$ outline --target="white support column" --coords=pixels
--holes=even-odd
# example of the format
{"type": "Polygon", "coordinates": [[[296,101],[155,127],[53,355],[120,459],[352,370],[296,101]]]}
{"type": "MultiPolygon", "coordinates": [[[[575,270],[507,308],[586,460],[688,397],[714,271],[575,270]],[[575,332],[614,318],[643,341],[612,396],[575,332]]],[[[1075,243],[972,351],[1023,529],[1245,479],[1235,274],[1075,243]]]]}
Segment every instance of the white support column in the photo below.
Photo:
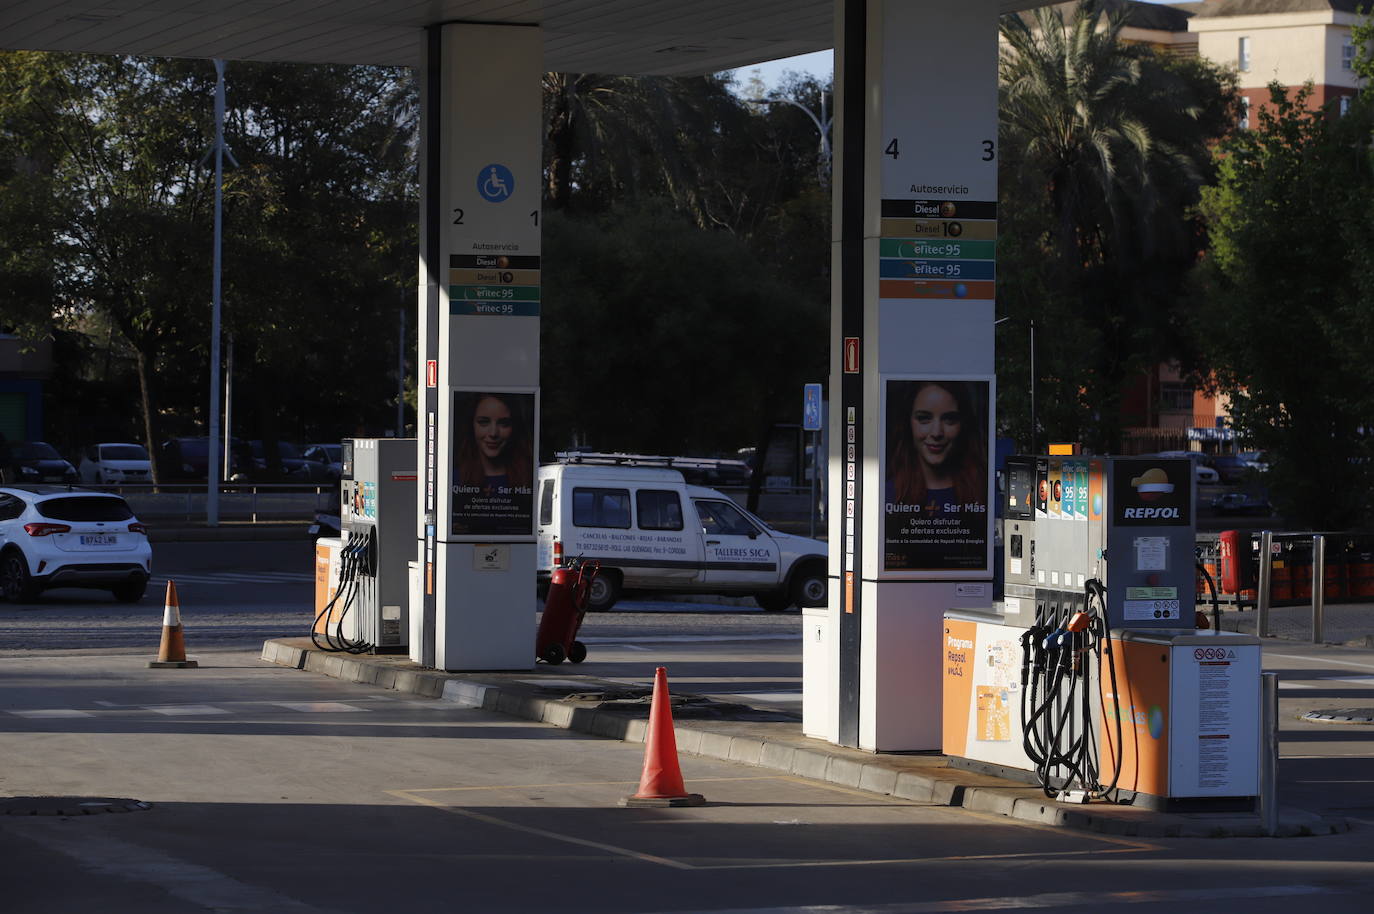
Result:
{"type": "Polygon", "coordinates": [[[419,335],[423,373],[417,433],[420,448],[419,549],[423,610],[422,643],[414,655],[427,665],[446,670],[521,669],[533,666],[535,550],[533,485],[537,457],[539,369],[542,31],[537,27],[451,24],[429,28],[422,71],[420,320],[419,335]]]}
{"type": "Polygon", "coordinates": [[[943,611],[990,606],[992,597],[993,278],[996,224],[997,0],[944,0],[916,3],[893,0],[840,0],[837,4],[837,126],[833,272],[831,410],[831,606],[811,636],[832,641],[804,671],[809,693],[823,696],[815,709],[804,709],[805,732],[845,745],[889,751],[939,749],[943,611]],[[832,679],[817,688],[813,675],[832,679]]]}

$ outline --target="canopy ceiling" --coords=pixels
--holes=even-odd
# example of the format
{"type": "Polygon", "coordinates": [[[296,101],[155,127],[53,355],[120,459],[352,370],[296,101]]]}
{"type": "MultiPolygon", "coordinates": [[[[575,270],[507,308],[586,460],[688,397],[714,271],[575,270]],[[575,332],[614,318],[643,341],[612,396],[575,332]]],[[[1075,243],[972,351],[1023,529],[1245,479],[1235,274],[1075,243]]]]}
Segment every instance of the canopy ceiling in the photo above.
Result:
{"type": "MultiPolygon", "coordinates": [[[[832,47],[835,0],[6,0],[0,7],[0,48],[247,60],[415,66],[419,63],[421,30],[427,25],[451,21],[543,25],[545,37],[545,68],[556,71],[680,75],[708,73],[832,47]]],[[[1044,0],[999,0],[1003,12],[1029,8],[1044,0]]]]}

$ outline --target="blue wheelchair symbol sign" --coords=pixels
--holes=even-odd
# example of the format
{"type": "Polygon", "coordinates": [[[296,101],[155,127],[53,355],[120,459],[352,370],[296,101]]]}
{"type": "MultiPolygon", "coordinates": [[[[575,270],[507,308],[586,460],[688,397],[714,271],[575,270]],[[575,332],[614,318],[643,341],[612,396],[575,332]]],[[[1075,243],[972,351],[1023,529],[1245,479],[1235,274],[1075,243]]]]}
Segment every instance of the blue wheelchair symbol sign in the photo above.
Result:
{"type": "Polygon", "coordinates": [[[804,384],[804,393],[803,429],[807,431],[820,431],[822,427],[821,409],[822,405],[822,384],[804,384]]]}
{"type": "Polygon", "coordinates": [[[505,166],[494,163],[480,169],[477,179],[477,190],[482,197],[489,202],[497,203],[502,202],[510,197],[514,190],[515,184],[512,172],[505,166]]]}

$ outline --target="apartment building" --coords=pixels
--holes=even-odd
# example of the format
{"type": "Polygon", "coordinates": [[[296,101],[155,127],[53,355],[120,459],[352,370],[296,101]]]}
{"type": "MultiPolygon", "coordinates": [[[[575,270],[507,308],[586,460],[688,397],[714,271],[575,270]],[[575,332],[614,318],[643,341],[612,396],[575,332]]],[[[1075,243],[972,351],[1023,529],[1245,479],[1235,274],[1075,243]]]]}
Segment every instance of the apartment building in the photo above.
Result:
{"type": "Polygon", "coordinates": [[[1371,5],[1370,0],[1206,0],[1200,3],[1177,5],[1192,12],[1188,20],[1188,32],[1195,37],[1198,55],[1236,68],[1240,89],[1248,109],[1254,113],[1269,100],[1269,85],[1277,80],[1292,94],[1309,82],[1314,86],[1310,104],[1319,107],[1334,101],[1340,111],[1361,88],[1353,68],[1356,53],[1350,27],[1360,21],[1359,5],[1371,5]]]}

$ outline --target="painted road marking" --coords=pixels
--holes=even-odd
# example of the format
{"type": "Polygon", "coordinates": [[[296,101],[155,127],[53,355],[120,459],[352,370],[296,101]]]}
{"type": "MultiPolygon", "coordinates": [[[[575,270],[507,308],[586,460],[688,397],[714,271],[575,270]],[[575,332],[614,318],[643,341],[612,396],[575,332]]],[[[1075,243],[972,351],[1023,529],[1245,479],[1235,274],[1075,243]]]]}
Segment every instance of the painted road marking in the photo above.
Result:
{"type": "Polygon", "coordinates": [[[280,707],[302,713],[366,712],[371,709],[361,705],[384,702],[391,708],[411,707],[416,709],[450,711],[456,710],[454,703],[436,699],[405,699],[388,696],[355,699],[349,702],[299,702],[275,700],[230,701],[213,704],[194,703],[182,704],[123,704],[100,700],[93,701],[99,708],[92,710],[58,709],[13,710],[3,713],[33,719],[90,717],[107,713],[126,715],[132,711],[145,711],[165,716],[191,716],[257,714],[280,707]]]}
{"type": "MultiPolygon", "coordinates": [[[[492,814],[450,805],[426,794],[473,794],[486,791],[522,791],[566,787],[600,786],[633,789],[635,781],[611,781],[462,786],[458,787],[394,789],[382,791],[388,795],[497,827],[545,838],[553,841],[601,850],[612,854],[681,870],[698,871],[774,869],[794,869],[804,867],[887,866],[951,861],[1036,859],[1135,853],[1160,850],[1159,846],[1137,840],[1095,835],[1079,835],[1085,842],[1100,845],[1075,851],[1036,851],[993,854],[847,860],[801,860],[769,863],[699,864],[659,856],[506,820],[492,814]]],[[[748,781],[777,781],[845,794],[863,799],[876,808],[942,809],[946,808],[862,791],[788,775],[762,775],[741,777],[691,778],[692,785],[748,781]]],[[[950,809],[1008,827],[1063,832],[1046,826],[1010,820],[1000,816],[950,809]]],[[[796,914],[831,911],[828,906],[776,909],[796,914]]],[[[975,908],[949,910],[980,910],[975,908]]],[[[760,914],[773,909],[761,909],[760,914]]]]}
{"type": "MultiPolygon", "coordinates": [[[[1164,903],[1196,902],[1204,906],[1199,910],[1215,910],[1214,905],[1221,900],[1277,898],[1320,895],[1345,894],[1344,888],[1306,885],[1262,886],[1214,887],[1198,889],[1148,890],[1113,892],[1068,892],[1023,896],[1008,896],[958,899],[944,901],[887,903],[867,905],[815,905],[719,910],[712,914],[941,914],[952,912],[1037,909],[1078,906],[1094,910],[1113,904],[1164,903]]],[[[657,914],[674,914],[666,910],[657,914]]]]}
{"type": "Polygon", "coordinates": [[[325,701],[321,702],[274,702],[270,703],[293,710],[308,713],[334,713],[365,712],[369,709],[359,707],[341,702],[325,701]]]}
{"type": "MultiPolygon", "coordinates": [[[[1305,662],[1317,662],[1342,667],[1374,670],[1374,665],[1342,660],[1333,660],[1315,657],[1308,657],[1300,655],[1290,655],[1266,651],[1263,655],[1267,658],[1274,658],[1287,659],[1305,662]]],[[[1279,673],[1281,677],[1284,673],[1281,668],[1273,671],[1279,673]]]]}
{"type": "Polygon", "coordinates": [[[448,813],[494,826],[572,845],[604,851],[613,855],[658,864],[677,869],[695,869],[691,865],[617,846],[561,834],[548,830],[511,822],[483,813],[447,805],[440,801],[417,796],[420,791],[388,790],[387,794],[448,813]]]}
{"type": "Polygon", "coordinates": [[[10,829],[11,833],[74,859],[82,868],[120,880],[136,881],[153,885],[201,909],[226,912],[241,911],[315,912],[322,910],[266,888],[247,884],[208,867],[188,862],[145,846],[131,844],[88,829],[70,830],[64,820],[25,819],[24,828],[10,829]]]}
{"type": "Polygon", "coordinates": [[[201,704],[201,705],[149,706],[143,706],[144,710],[167,716],[194,716],[230,714],[230,712],[214,706],[201,704]]]}

